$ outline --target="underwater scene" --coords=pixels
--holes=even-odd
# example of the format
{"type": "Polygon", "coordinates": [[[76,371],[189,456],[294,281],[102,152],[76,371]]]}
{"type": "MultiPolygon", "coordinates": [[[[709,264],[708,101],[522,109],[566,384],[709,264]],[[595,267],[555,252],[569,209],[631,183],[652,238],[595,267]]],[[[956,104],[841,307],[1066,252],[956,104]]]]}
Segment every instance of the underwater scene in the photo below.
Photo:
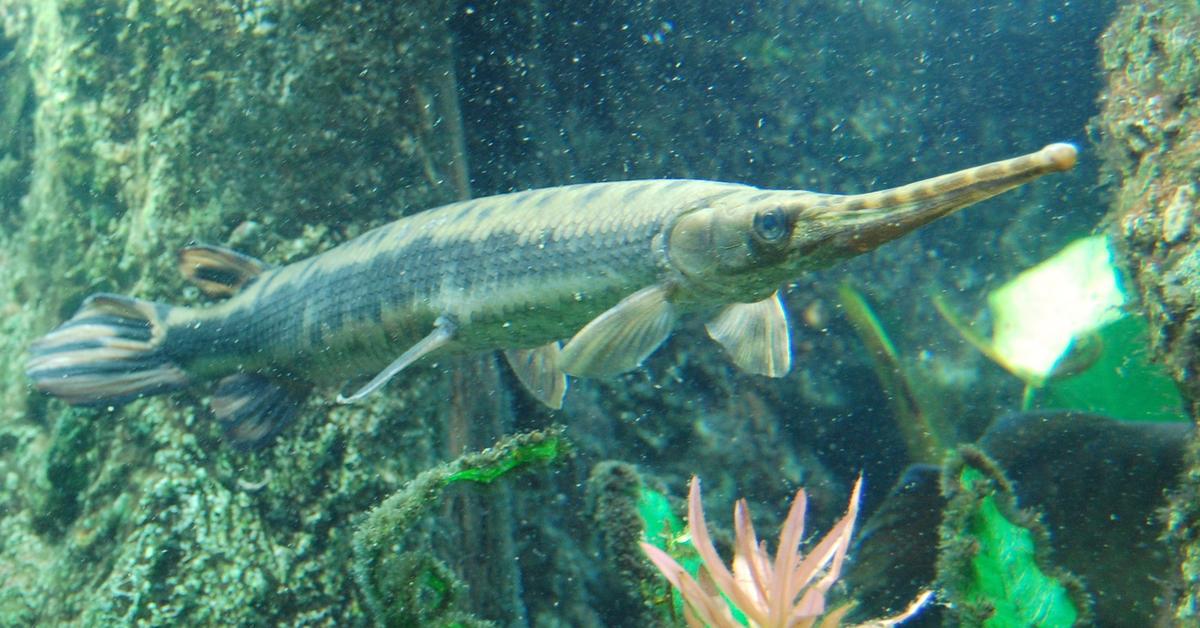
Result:
{"type": "Polygon", "coordinates": [[[499,627],[1200,626],[1200,277],[1200,1],[1010,0],[995,2],[836,0],[682,1],[0,0],[0,626],[495,626],[499,627]]]}

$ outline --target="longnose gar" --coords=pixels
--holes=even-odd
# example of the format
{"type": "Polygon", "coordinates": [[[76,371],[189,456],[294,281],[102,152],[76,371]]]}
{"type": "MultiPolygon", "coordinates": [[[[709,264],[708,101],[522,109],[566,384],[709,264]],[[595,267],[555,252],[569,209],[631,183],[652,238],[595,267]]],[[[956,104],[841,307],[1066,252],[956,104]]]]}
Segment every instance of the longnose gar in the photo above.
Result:
{"type": "Polygon", "coordinates": [[[502,349],[519,380],[544,404],[560,407],[568,376],[605,377],[634,369],[667,338],[680,315],[689,312],[712,313],[706,329],[744,371],[778,378],[790,370],[790,339],[778,286],[802,273],[873,249],[935,219],[1049,173],[1073,168],[1076,148],[1056,143],[1039,151],[883,191],[852,196],[760,189],[746,185],[698,180],[650,180],[574,185],[527,191],[453,203],[384,225],[313,258],[276,268],[227,249],[204,246],[185,248],[180,255],[180,271],[209,295],[231,297],[210,307],[180,307],[109,294],[91,295],[73,317],[32,345],[26,371],[38,389],[77,405],[112,405],[185,387],[195,381],[218,379],[211,405],[229,440],[239,448],[267,444],[289,420],[313,386],[376,376],[342,402],[358,400],[419,359],[432,355],[502,349]]]}

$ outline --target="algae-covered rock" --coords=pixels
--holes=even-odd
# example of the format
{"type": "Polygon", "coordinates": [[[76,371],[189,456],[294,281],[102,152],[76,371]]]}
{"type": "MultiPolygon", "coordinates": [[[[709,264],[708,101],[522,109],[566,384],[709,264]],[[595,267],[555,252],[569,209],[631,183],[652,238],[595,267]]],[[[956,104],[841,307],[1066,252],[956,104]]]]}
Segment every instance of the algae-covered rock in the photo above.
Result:
{"type": "MultiPolygon", "coordinates": [[[[1106,85],[1102,100],[1103,110],[1093,123],[1100,136],[1108,177],[1115,190],[1110,229],[1122,269],[1140,298],[1139,306],[1149,319],[1151,348],[1179,386],[1194,421],[1200,409],[1200,351],[1195,340],[1200,332],[1200,321],[1194,314],[1200,307],[1200,233],[1194,227],[1198,209],[1196,187],[1200,174],[1200,102],[1196,98],[1196,85],[1200,83],[1200,7],[1194,3],[1153,0],[1125,5],[1100,42],[1106,85]]],[[[1200,446],[1193,440],[1188,465],[1171,503],[1167,532],[1181,564],[1166,575],[1175,582],[1175,621],[1187,626],[1200,620],[1200,481],[1200,446]]]]}
{"type": "Polygon", "coordinates": [[[592,468],[588,482],[588,494],[592,521],[595,525],[596,544],[601,562],[600,595],[606,600],[605,609],[607,618],[627,620],[640,626],[657,626],[670,625],[669,619],[678,618],[671,592],[646,558],[639,545],[643,540],[665,548],[684,532],[683,524],[674,514],[666,497],[649,486],[633,465],[616,461],[603,461],[592,468]]]}
{"type": "Polygon", "coordinates": [[[414,525],[437,504],[444,489],[456,483],[490,484],[512,473],[561,460],[570,450],[560,428],[509,436],[487,450],[470,453],[422,472],[368,513],[355,532],[353,574],[366,610],[376,624],[392,626],[461,625],[470,626],[487,624],[461,611],[459,599],[466,591],[458,576],[428,550],[413,541],[414,525]]]}
{"type": "MultiPolygon", "coordinates": [[[[1169,584],[1162,579],[1177,561],[1161,538],[1163,509],[1168,489],[1177,482],[1192,429],[1191,423],[1135,422],[1076,412],[1022,412],[997,419],[976,445],[988,458],[975,455],[978,469],[993,479],[982,487],[993,492],[1001,513],[1020,506],[1012,521],[1027,521],[1030,511],[1041,512],[1040,521],[1030,526],[1039,566],[1064,568],[1079,577],[1092,597],[1095,624],[1105,626],[1163,625],[1172,611],[1163,602],[1169,584]],[[1046,561],[1045,540],[1053,543],[1054,554],[1046,561]]],[[[961,527],[971,520],[960,510],[953,513],[956,529],[941,525],[948,499],[938,490],[942,467],[915,464],[908,468],[861,529],[847,578],[867,616],[901,604],[934,581],[939,529],[943,537],[942,552],[967,550],[967,557],[942,555],[942,562],[966,570],[977,540],[961,527]]],[[[964,487],[951,485],[956,508],[977,507],[964,487]]],[[[948,598],[948,605],[930,610],[942,615],[959,606],[957,598],[948,598]]],[[[949,460],[956,469],[965,463],[957,454],[949,460]]],[[[972,592],[960,579],[958,586],[972,592]]]]}
{"type": "Polygon", "coordinates": [[[1162,538],[1164,509],[1170,489],[1178,482],[1194,427],[1188,422],[1159,423],[1121,420],[1105,416],[1075,412],[1035,412],[1010,415],[998,420],[978,443],[1002,468],[1018,489],[1021,505],[1039,509],[1054,545],[1056,561],[1082,579],[1094,599],[1095,620],[1101,625],[1162,625],[1170,615],[1162,596],[1168,589],[1162,574],[1171,573],[1177,559],[1162,538]]]}
{"type": "MultiPolygon", "coordinates": [[[[441,114],[446,97],[446,4],[436,2],[342,10],[328,3],[34,2],[1,1],[0,65],[5,86],[0,101],[0,239],[2,246],[0,366],[4,460],[5,493],[15,497],[2,514],[5,606],[40,623],[85,625],[338,622],[362,615],[347,598],[348,519],[389,488],[387,478],[406,474],[429,458],[428,410],[407,413],[407,425],[394,425],[406,403],[401,394],[356,409],[331,412],[317,399],[310,408],[326,420],[298,427],[291,445],[246,457],[222,447],[197,395],[135,403],[123,409],[70,410],[32,394],[21,372],[26,345],[74,309],[88,293],[107,290],[183,303],[196,301],[175,273],[175,250],[190,241],[229,242],[276,263],[311,254],[410,208],[422,208],[451,198],[457,148],[441,114]]],[[[427,394],[419,383],[409,388],[410,398],[427,394]]]]}

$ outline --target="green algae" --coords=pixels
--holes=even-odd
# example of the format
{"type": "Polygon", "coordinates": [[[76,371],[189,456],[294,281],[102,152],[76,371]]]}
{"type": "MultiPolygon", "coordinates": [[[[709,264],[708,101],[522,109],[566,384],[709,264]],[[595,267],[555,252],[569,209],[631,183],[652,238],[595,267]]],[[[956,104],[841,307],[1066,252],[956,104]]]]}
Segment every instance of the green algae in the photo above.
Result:
{"type": "Polygon", "coordinates": [[[460,458],[462,468],[447,475],[444,483],[448,485],[458,482],[471,482],[483,484],[489,484],[512,472],[533,465],[550,463],[566,454],[568,445],[558,433],[551,432],[538,438],[505,440],[494,449],[483,452],[485,456],[482,460],[474,458],[460,458]]]}
{"type": "Polygon", "coordinates": [[[389,626],[464,625],[488,625],[458,610],[456,600],[466,592],[458,576],[426,549],[408,548],[399,552],[398,547],[419,519],[437,503],[444,489],[458,482],[489,484],[502,477],[562,459],[570,449],[560,427],[506,437],[491,448],[463,455],[454,460],[423,471],[369,512],[353,534],[354,562],[351,568],[364,605],[376,623],[389,626]]]}

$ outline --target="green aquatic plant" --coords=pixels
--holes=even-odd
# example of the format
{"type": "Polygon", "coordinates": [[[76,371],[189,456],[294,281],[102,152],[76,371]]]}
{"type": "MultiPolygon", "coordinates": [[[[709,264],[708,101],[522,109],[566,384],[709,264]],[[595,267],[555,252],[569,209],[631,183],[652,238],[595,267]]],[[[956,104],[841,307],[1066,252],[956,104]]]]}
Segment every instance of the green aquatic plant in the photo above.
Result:
{"type": "MultiPolygon", "coordinates": [[[[800,551],[807,501],[804,489],[797,492],[781,530],[775,557],[769,557],[764,543],[759,542],[753,528],[746,500],[736,502],[734,513],[735,537],[735,556],[731,568],[726,566],[713,545],[702,507],[699,480],[693,476],[689,492],[688,513],[692,544],[703,562],[696,578],[666,552],[647,542],[641,543],[643,550],[685,601],[684,616],[689,626],[781,628],[787,627],[838,626],[852,606],[847,603],[826,613],[826,595],[839,576],[849,546],[858,509],[862,481],[856,482],[846,514],[832,528],[806,555],[800,551]]],[[[932,593],[925,592],[899,616],[868,622],[862,626],[892,626],[915,615],[932,593]]]]}
{"type": "Polygon", "coordinates": [[[1188,422],[1179,389],[1171,379],[1165,365],[1152,359],[1149,340],[1149,322],[1145,316],[1130,315],[1105,326],[1093,335],[1098,354],[1089,367],[1070,376],[1053,378],[1042,387],[1031,392],[1029,403],[1030,409],[1059,410],[1075,410],[1112,416],[1127,421],[1188,422]]]}
{"type": "Polygon", "coordinates": [[[559,426],[507,437],[488,449],[463,455],[456,459],[420,473],[369,513],[354,534],[352,570],[364,605],[374,620],[381,625],[483,625],[476,620],[455,610],[456,601],[465,587],[450,568],[425,550],[399,551],[400,542],[450,485],[463,482],[489,484],[514,472],[550,463],[565,456],[570,448],[559,426]]]}
{"type": "Polygon", "coordinates": [[[1187,421],[1180,396],[1163,365],[1153,363],[1148,351],[1148,323],[1146,317],[1126,312],[1127,297],[1122,288],[1108,236],[1096,235],[1074,241],[1057,254],[1024,271],[988,295],[988,308],[992,322],[991,338],[983,337],[939,295],[932,298],[936,309],[967,342],[1025,383],[1024,409],[1070,409],[1105,414],[1128,420],[1187,421]]]}
{"type": "Polygon", "coordinates": [[[937,464],[942,459],[949,436],[940,417],[934,416],[940,406],[927,402],[934,394],[930,385],[909,371],[876,314],[862,293],[848,281],[838,286],[839,299],[846,317],[867,349],[874,370],[893,410],[896,425],[904,441],[911,462],[937,464]]]}
{"type": "Polygon", "coordinates": [[[963,446],[943,471],[943,492],[948,501],[942,525],[938,564],[939,578],[962,624],[992,628],[1019,628],[1033,626],[1069,626],[1085,623],[1089,612],[1087,597],[1074,576],[1052,565],[1048,559],[1049,538],[1036,515],[1018,508],[1011,487],[997,466],[979,450],[963,446]]]}
{"type": "MultiPolygon", "coordinates": [[[[647,543],[667,553],[690,574],[696,574],[703,562],[695,549],[683,521],[672,510],[668,498],[663,494],[650,488],[643,482],[638,489],[637,507],[642,533],[638,544],[647,543]]],[[[650,569],[650,577],[644,578],[640,584],[642,596],[652,606],[662,611],[671,620],[676,620],[685,613],[685,603],[678,591],[671,588],[669,583],[664,583],[657,570],[650,569]]],[[[645,565],[644,552],[639,552],[640,563],[645,565]]]]}

